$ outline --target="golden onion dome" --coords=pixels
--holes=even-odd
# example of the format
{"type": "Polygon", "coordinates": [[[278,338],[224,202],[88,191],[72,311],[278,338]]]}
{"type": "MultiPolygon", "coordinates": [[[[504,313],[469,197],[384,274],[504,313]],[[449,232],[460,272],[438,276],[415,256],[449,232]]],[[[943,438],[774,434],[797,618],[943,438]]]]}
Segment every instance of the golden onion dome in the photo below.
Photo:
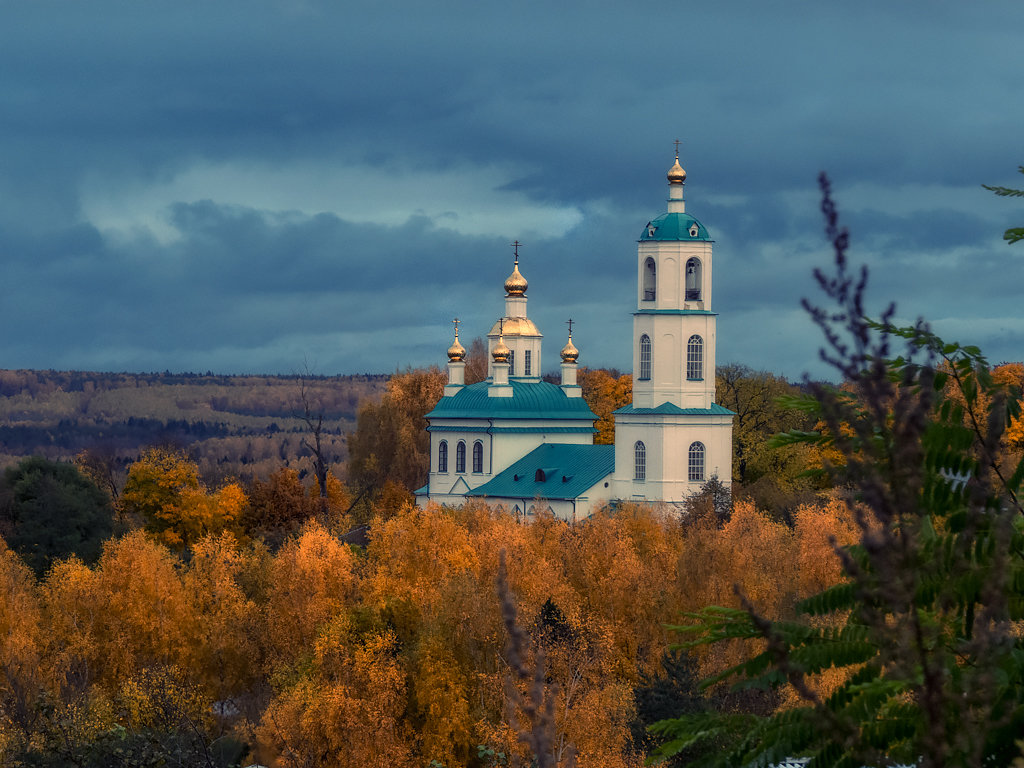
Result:
{"type": "Polygon", "coordinates": [[[564,363],[576,363],[579,356],[579,351],[573,344],[571,335],[570,335],[566,344],[561,351],[561,358],[564,363]]]}
{"type": "Polygon", "coordinates": [[[499,336],[498,340],[492,350],[492,358],[495,363],[507,363],[510,355],[510,350],[504,342],[502,337],[499,336]]]}
{"type": "Polygon", "coordinates": [[[681,166],[678,159],[678,155],[677,154],[674,164],[669,170],[667,176],[669,183],[684,183],[686,178],[686,172],[681,166]]]}
{"type": "Polygon", "coordinates": [[[447,351],[449,362],[461,362],[465,361],[466,355],[466,351],[459,341],[457,333],[456,333],[454,341],[447,351]]]}
{"type": "Polygon", "coordinates": [[[527,290],[528,284],[526,280],[520,272],[518,266],[518,257],[515,261],[514,270],[504,283],[504,288],[508,296],[523,296],[527,290]]]}

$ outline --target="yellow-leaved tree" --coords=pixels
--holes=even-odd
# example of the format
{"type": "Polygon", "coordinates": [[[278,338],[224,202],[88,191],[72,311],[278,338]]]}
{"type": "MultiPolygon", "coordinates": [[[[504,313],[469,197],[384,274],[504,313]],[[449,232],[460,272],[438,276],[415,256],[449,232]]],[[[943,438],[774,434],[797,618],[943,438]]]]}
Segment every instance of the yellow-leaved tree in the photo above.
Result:
{"type": "Polygon", "coordinates": [[[162,448],[152,448],[147,451],[130,467],[127,480],[120,498],[121,507],[126,514],[140,518],[159,541],[176,550],[185,550],[207,534],[236,529],[247,506],[247,498],[239,484],[232,483],[213,491],[208,490],[200,480],[197,466],[182,453],[162,448]]]}

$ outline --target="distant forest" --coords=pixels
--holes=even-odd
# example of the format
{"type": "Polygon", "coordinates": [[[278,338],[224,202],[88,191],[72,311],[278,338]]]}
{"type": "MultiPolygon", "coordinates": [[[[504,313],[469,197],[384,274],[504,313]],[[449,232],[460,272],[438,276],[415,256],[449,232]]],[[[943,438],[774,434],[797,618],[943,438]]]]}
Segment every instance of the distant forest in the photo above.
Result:
{"type": "Polygon", "coordinates": [[[66,371],[0,370],[0,470],[32,454],[55,460],[71,460],[84,451],[105,464],[116,474],[122,474],[147,446],[165,446],[185,450],[198,465],[204,480],[214,485],[227,478],[247,480],[267,476],[284,465],[305,474],[310,470],[309,451],[302,443],[311,431],[304,417],[323,418],[322,440],[328,461],[334,466],[347,460],[345,433],[353,431],[360,401],[379,397],[388,379],[388,375],[316,376],[232,376],[160,373],[139,374],[66,371]]]}

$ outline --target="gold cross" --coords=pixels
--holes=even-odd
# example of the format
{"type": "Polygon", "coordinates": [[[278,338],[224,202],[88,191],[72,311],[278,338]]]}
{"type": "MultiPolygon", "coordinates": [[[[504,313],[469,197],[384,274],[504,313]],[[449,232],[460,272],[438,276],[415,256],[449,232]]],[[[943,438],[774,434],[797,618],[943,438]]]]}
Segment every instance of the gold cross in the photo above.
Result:
{"type": "Polygon", "coordinates": [[[460,321],[460,319],[456,317],[452,321],[455,327],[455,337],[457,340],[458,336],[458,328],[460,321]]]}

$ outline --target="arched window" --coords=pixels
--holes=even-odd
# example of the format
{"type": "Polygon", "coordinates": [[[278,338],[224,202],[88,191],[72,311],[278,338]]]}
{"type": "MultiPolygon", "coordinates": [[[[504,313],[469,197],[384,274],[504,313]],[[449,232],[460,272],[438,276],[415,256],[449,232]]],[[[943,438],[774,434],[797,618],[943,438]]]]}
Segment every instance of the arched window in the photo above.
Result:
{"type": "Polygon", "coordinates": [[[475,441],[473,446],[472,467],[472,471],[475,473],[483,473],[483,446],[481,441],[475,441]]]}
{"type": "Polygon", "coordinates": [[[456,473],[464,473],[466,466],[466,446],[465,442],[460,440],[457,445],[456,454],[456,473]]]}
{"type": "Polygon", "coordinates": [[[705,477],[705,446],[700,442],[695,442],[690,445],[688,454],[689,458],[689,481],[704,481],[705,477]]]}
{"type": "Polygon", "coordinates": [[[639,371],[638,378],[641,380],[649,380],[651,377],[651,342],[648,336],[645,334],[641,336],[639,343],[639,371]]]}
{"type": "Polygon", "coordinates": [[[447,441],[440,441],[438,448],[438,467],[437,471],[440,473],[448,473],[448,446],[447,441]]]}
{"type": "Polygon", "coordinates": [[[686,264],[686,269],[685,296],[686,300],[701,300],[701,264],[700,260],[694,257],[689,259],[686,264]]]}
{"type": "Polygon", "coordinates": [[[634,446],[634,480],[644,481],[646,477],[646,450],[643,442],[637,441],[634,446]]]}
{"type": "Polygon", "coordinates": [[[654,301],[656,298],[656,264],[653,258],[648,257],[644,263],[643,274],[643,301],[654,301]]]}
{"type": "Polygon", "coordinates": [[[703,339],[698,335],[693,335],[688,339],[687,354],[687,380],[703,380],[703,339]]]}

